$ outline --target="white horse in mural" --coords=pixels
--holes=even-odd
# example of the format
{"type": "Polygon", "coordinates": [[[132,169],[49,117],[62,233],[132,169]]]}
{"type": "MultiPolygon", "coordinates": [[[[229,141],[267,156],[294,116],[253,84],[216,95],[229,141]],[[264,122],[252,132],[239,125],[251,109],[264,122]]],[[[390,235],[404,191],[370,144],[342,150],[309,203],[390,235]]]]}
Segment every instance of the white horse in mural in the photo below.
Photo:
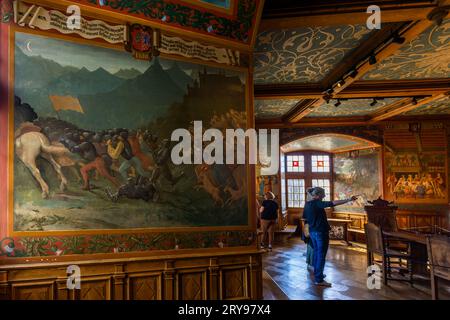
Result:
{"type": "Polygon", "coordinates": [[[40,132],[33,131],[31,132],[27,132],[16,137],[15,142],[15,151],[20,160],[22,161],[39,183],[42,190],[42,196],[44,199],[49,197],[49,187],[42,177],[40,172],[36,165],[36,160],[38,156],[48,160],[55,170],[61,181],[60,188],[61,192],[65,190],[68,182],[61,169],[61,165],[55,160],[54,156],[61,156],[70,152],[65,147],[52,145],[44,134],[40,132]]]}

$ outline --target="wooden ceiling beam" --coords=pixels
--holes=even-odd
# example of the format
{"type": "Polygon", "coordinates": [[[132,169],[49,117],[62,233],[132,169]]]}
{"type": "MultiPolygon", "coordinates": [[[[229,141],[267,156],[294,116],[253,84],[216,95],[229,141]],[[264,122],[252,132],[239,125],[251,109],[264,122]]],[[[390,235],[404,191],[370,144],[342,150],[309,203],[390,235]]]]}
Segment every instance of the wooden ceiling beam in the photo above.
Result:
{"type": "Polygon", "coordinates": [[[441,98],[445,96],[445,94],[439,94],[433,96],[422,99],[418,101],[415,101],[411,98],[407,98],[392,104],[381,110],[373,115],[369,122],[370,123],[376,122],[388,119],[415,109],[421,106],[429,103],[441,98]]]}
{"type": "Polygon", "coordinates": [[[380,97],[397,97],[420,96],[424,96],[438,94],[446,92],[450,90],[450,82],[446,79],[431,79],[409,80],[394,80],[372,81],[357,81],[355,82],[345,90],[336,95],[335,98],[357,98],[380,97]]]}
{"type": "MultiPolygon", "coordinates": [[[[351,78],[351,77],[346,78],[344,83],[339,87],[334,87],[333,95],[338,94],[344,90],[352,84],[362,78],[365,74],[374,69],[375,69],[378,63],[391,56],[395,54],[403,45],[398,43],[389,42],[382,48],[378,51],[374,53],[377,63],[371,65],[367,59],[358,66],[357,70],[358,72],[355,77],[351,78]]],[[[404,26],[404,32],[399,33],[401,37],[405,38],[405,43],[409,42],[416,38],[429,27],[435,22],[428,20],[422,20],[418,21],[411,22],[404,26]]]]}
{"type": "Polygon", "coordinates": [[[302,99],[315,99],[323,97],[323,88],[318,84],[290,84],[286,83],[284,84],[260,84],[254,85],[254,93],[255,99],[293,99],[297,98],[302,99]]]}
{"type": "Polygon", "coordinates": [[[320,99],[304,99],[299,101],[282,119],[282,121],[287,122],[296,122],[302,118],[304,113],[308,114],[310,112],[309,110],[321,105],[323,102],[323,98],[318,98],[320,99]]]}
{"type": "MultiPolygon", "coordinates": [[[[413,95],[420,96],[424,96],[442,93],[450,90],[450,82],[446,79],[424,79],[422,80],[396,80],[374,81],[356,81],[344,91],[334,96],[334,98],[357,98],[390,97],[408,97],[413,95]]],[[[267,85],[255,85],[254,90],[255,98],[260,100],[267,99],[291,99],[295,98],[302,99],[317,99],[323,97],[323,88],[317,84],[313,85],[295,84],[269,84],[267,85]]]]}
{"type": "Polygon", "coordinates": [[[382,29],[372,31],[370,37],[363,42],[356,48],[345,55],[343,59],[330,71],[322,81],[321,84],[323,88],[329,88],[342,79],[358,66],[359,63],[368,57],[376,50],[391,39],[394,34],[401,31],[408,23],[401,22],[399,23],[392,23],[383,25],[382,29]]]}
{"type": "MultiPolygon", "coordinates": [[[[260,26],[260,31],[272,29],[288,29],[304,27],[324,26],[333,25],[347,25],[350,20],[352,24],[365,24],[370,15],[366,12],[369,5],[365,2],[358,3],[341,1],[337,4],[329,5],[324,4],[315,6],[309,3],[307,7],[300,6],[275,10],[265,10],[260,26]]],[[[426,19],[429,12],[438,6],[437,2],[427,1],[415,1],[411,4],[404,1],[380,1],[376,4],[381,7],[382,23],[400,22],[420,20],[426,19]]]]}
{"type": "Polygon", "coordinates": [[[280,119],[256,119],[256,128],[277,129],[289,128],[312,127],[329,127],[345,125],[345,126],[349,126],[366,125],[369,118],[364,116],[362,117],[342,117],[336,118],[328,117],[324,118],[320,117],[316,117],[302,118],[302,120],[298,122],[287,122],[280,119]]]}
{"type": "MultiPolygon", "coordinates": [[[[290,128],[313,127],[325,127],[348,126],[362,126],[372,125],[375,123],[371,122],[369,116],[362,116],[350,117],[311,117],[303,118],[301,121],[294,123],[283,122],[281,118],[271,119],[256,119],[256,128],[263,129],[283,129],[290,128]]],[[[419,118],[416,116],[408,116],[398,115],[388,119],[375,122],[376,124],[381,124],[389,122],[412,122],[420,120],[421,121],[443,121],[450,122],[450,115],[443,114],[445,115],[424,115],[419,118]]]]}

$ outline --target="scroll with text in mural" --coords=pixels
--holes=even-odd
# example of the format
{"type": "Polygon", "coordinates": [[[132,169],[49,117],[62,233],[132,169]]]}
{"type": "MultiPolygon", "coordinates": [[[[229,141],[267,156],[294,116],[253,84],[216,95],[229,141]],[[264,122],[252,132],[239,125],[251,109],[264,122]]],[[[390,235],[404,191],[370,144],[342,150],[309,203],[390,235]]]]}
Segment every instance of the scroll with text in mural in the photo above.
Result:
{"type": "Polygon", "coordinates": [[[385,156],[386,169],[385,178],[385,182],[387,198],[399,202],[438,203],[443,203],[447,202],[447,184],[446,155],[442,152],[425,152],[421,153],[405,152],[401,152],[395,153],[387,152],[385,156]]]}
{"type": "Polygon", "coordinates": [[[169,156],[174,143],[170,141],[172,131],[178,128],[192,129],[193,120],[203,121],[203,126],[222,130],[246,126],[246,73],[157,58],[151,62],[136,60],[125,52],[22,33],[15,33],[15,68],[14,142],[13,183],[13,231],[37,231],[154,228],[204,226],[242,226],[248,223],[246,167],[242,165],[173,165],[169,156]]]}

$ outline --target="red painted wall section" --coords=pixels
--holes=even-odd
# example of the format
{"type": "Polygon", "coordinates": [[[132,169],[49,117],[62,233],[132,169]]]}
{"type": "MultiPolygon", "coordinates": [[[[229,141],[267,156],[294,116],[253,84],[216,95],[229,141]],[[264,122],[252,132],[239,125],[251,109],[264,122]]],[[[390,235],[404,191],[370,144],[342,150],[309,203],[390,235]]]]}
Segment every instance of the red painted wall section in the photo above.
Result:
{"type": "Polygon", "coordinates": [[[9,40],[9,25],[5,23],[0,23],[0,239],[6,237],[7,227],[7,201],[8,197],[7,188],[8,183],[7,164],[8,132],[9,84],[8,78],[9,70],[9,56],[8,52],[9,40]]]}

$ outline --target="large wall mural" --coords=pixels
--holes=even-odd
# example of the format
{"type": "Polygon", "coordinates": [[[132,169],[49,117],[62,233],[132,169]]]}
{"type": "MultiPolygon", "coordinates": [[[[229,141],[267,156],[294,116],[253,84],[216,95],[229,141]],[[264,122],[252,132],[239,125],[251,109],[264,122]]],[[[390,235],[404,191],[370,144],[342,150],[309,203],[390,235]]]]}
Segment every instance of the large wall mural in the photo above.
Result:
{"type": "Polygon", "coordinates": [[[394,153],[390,152],[385,152],[385,184],[386,198],[397,202],[418,203],[447,203],[448,194],[447,177],[447,161],[445,152],[399,152],[394,153]]]}
{"type": "Polygon", "coordinates": [[[255,100],[255,114],[256,118],[264,119],[281,117],[291,110],[299,101],[298,99],[271,99],[269,100],[255,100]]]}
{"type": "Polygon", "coordinates": [[[372,114],[386,106],[391,104],[401,99],[397,98],[386,98],[382,100],[378,100],[375,106],[369,105],[374,101],[371,99],[362,99],[340,100],[341,104],[337,107],[335,106],[336,100],[332,100],[328,103],[323,104],[307,115],[307,117],[333,117],[356,116],[361,116],[368,115],[372,114]]]}
{"type": "Polygon", "coordinates": [[[410,42],[405,44],[400,48],[399,52],[379,63],[375,69],[367,73],[363,78],[365,80],[388,80],[411,79],[442,78],[450,78],[450,19],[446,19],[441,26],[432,26],[418,37],[410,42]]]}
{"type": "Polygon", "coordinates": [[[255,82],[259,84],[270,83],[318,83],[352,50],[357,47],[370,36],[371,30],[367,29],[365,25],[343,25],[345,26],[309,27],[277,31],[269,30],[258,34],[255,52],[255,82]]]}
{"type": "Polygon", "coordinates": [[[248,44],[251,42],[255,25],[258,10],[261,5],[261,0],[198,0],[182,1],[174,0],[168,1],[164,0],[149,0],[145,1],[131,0],[102,1],[92,0],[75,0],[75,2],[93,7],[148,20],[161,24],[185,29],[189,29],[213,36],[217,36],[248,44]],[[211,10],[211,5],[218,8],[215,10],[211,10]],[[226,12],[217,12],[217,10],[225,10],[226,12]],[[234,6],[236,10],[231,10],[234,6]],[[205,8],[204,4],[208,4],[205,8]]]}
{"type": "Polygon", "coordinates": [[[220,129],[246,127],[246,73],[154,58],[153,64],[136,60],[124,52],[23,33],[15,33],[15,107],[13,120],[14,126],[14,158],[10,168],[13,178],[10,187],[14,197],[10,207],[14,233],[26,231],[41,233],[56,231],[117,230],[143,228],[248,226],[248,217],[246,167],[222,165],[173,165],[170,156],[171,146],[170,137],[173,130],[179,128],[192,129],[192,120],[202,120],[204,126],[220,129]]]}
{"type": "Polygon", "coordinates": [[[419,115],[443,115],[450,114],[450,98],[449,96],[445,96],[441,98],[429,103],[423,105],[417,108],[407,112],[402,115],[412,115],[410,116],[419,115]]]}
{"type": "Polygon", "coordinates": [[[364,206],[367,202],[378,198],[381,194],[380,157],[380,150],[375,148],[370,149],[334,154],[334,200],[346,199],[354,195],[358,195],[358,199],[349,205],[338,206],[334,208],[334,212],[364,212],[364,206]]]}

